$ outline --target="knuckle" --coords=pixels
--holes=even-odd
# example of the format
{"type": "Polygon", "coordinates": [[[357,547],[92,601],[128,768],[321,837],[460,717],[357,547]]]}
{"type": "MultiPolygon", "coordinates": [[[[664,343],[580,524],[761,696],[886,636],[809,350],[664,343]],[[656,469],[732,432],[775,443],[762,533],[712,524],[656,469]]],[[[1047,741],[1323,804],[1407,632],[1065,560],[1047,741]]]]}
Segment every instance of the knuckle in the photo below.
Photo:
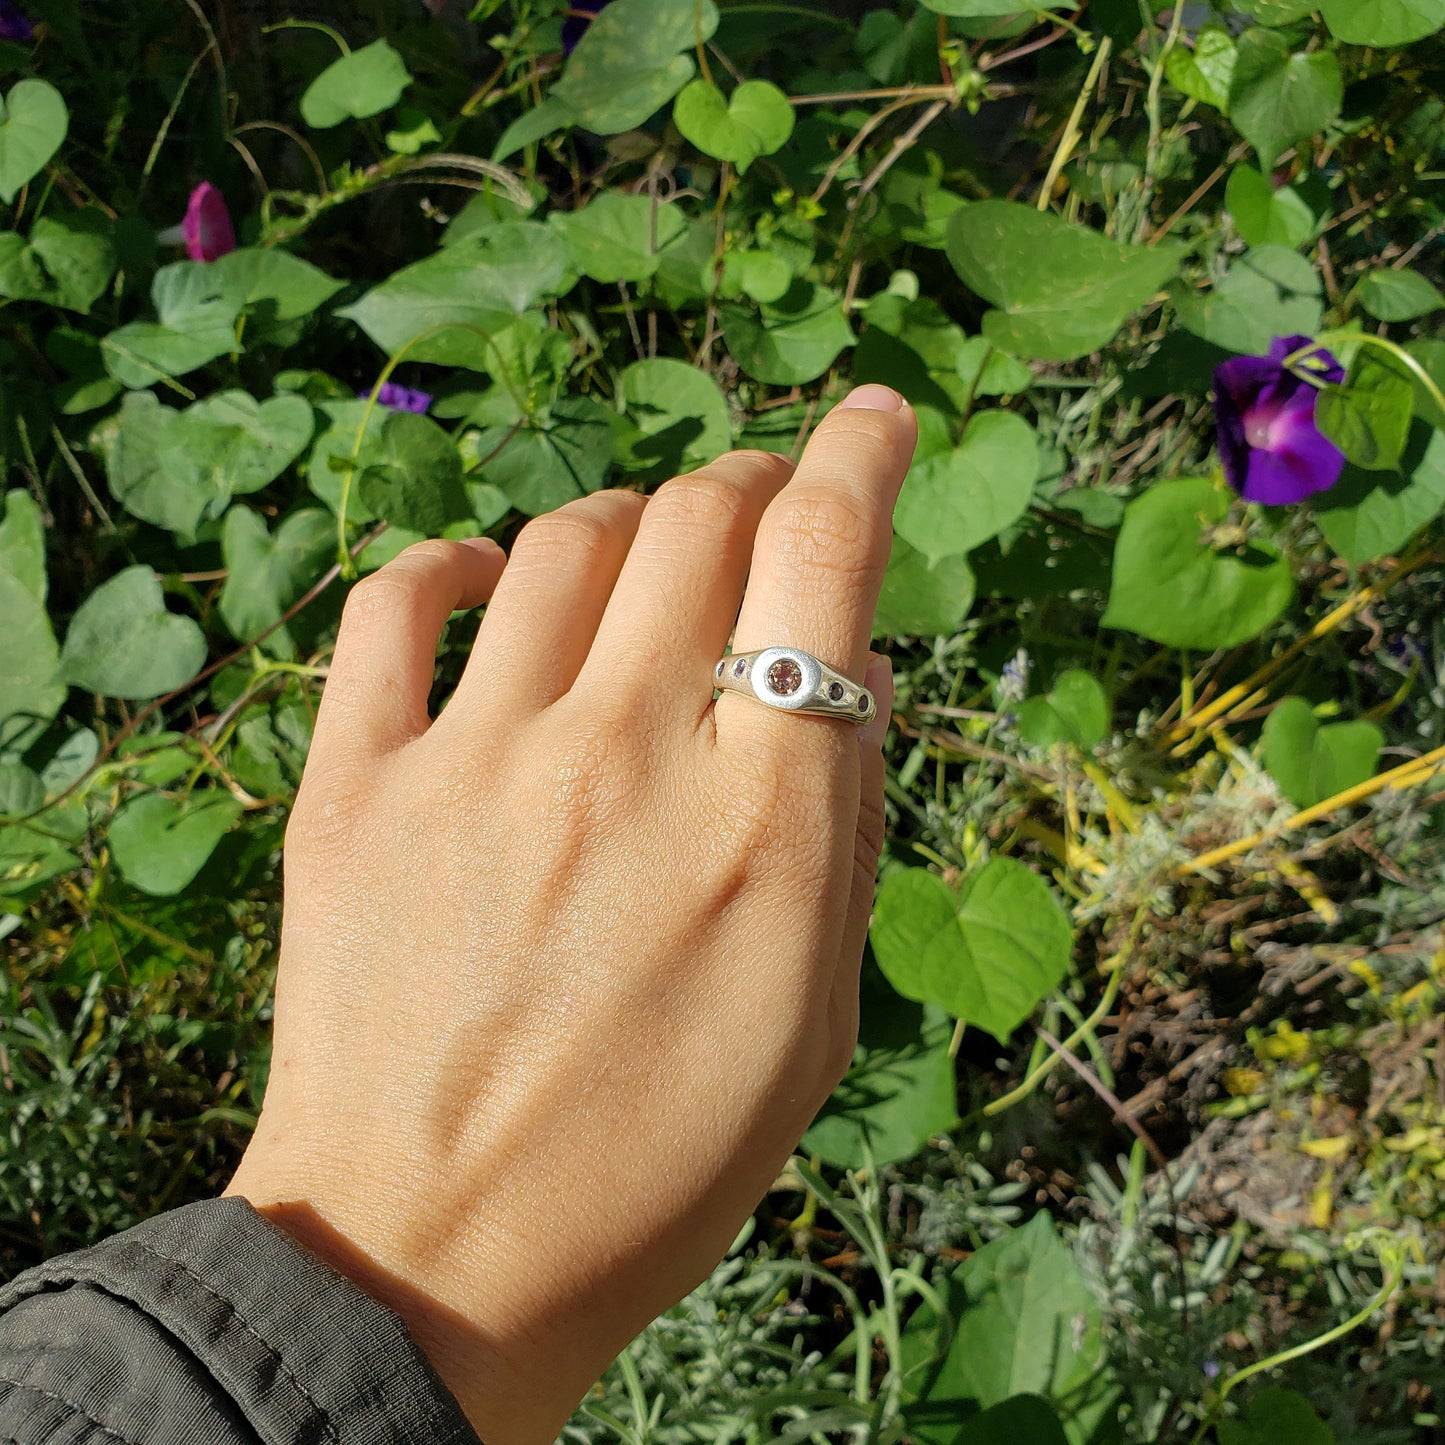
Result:
{"type": "Polygon", "coordinates": [[[368,625],[392,614],[398,609],[411,606],[417,594],[416,579],[410,570],[391,564],[356,583],[348,594],[343,610],[343,626],[351,628],[368,625]]]}
{"type": "Polygon", "coordinates": [[[790,459],[779,454],[758,449],[745,448],[728,451],[691,474],[695,476],[726,477],[753,482],[766,481],[781,485],[791,478],[796,467],[790,459]]]}
{"type": "Polygon", "coordinates": [[[437,566],[452,565],[465,550],[460,543],[451,540],[432,538],[413,543],[398,554],[389,567],[413,576],[422,570],[430,571],[437,566]]]}
{"type": "Polygon", "coordinates": [[[751,509],[748,491],[745,487],[721,477],[701,471],[666,482],[653,496],[649,504],[648,519],[651,525],[718,533],[730,533],[741,525],[751,509]]]}
{"type": "Polygon", "coordinates": [[[295,800],[286,824],[284,843],[285,855],[292,871],[309,857],[331,853],[357,836],[361,810],[352,790],[340,780],[318,770],[315,774],[308,772],[295,800]]]}
{"type": "Polygon", "coordinates": [[[513,549],[513,558],[521,557],[525,561],[546,564],[565,558],[574,565],[604,558],[613,547],[613,528],[606,518],[593,510],[569,505],[534,519],[521,530],[513,549]]]}
{"type": "Polygon", "coordinates": [[[781,497],[768,521],[773,555],[784,586],[805,587],[824,579],[869,580],[880,577],[886,562],[886,547],[878,520],[864,504],[846,493],[810,491],[781,497]]]}

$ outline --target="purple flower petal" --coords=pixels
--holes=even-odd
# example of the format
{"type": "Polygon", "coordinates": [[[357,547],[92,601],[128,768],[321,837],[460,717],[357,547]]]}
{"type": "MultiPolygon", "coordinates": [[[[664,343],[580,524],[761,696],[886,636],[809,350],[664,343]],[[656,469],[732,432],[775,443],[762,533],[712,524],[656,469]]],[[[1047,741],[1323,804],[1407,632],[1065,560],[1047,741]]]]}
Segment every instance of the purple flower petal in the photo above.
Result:
{"type": "MultiPolygon", "coordinates": [[[[433,399],[431,395],[419,390],[408,388],[388,381],[380,387],[377,393],[377,401],[383,406],[393,410],[424,414],[430,409],[433,399]]],[[[361,396],[369,396],[370,392],[362,392],[361,396]]]]}
{"type": "Polygon", "coordinates": [[[236,239],[231,219],[222,193],[209,182],[202,182],[191,194],[183,226],[183,232],[188,256],[194,261],[211,262],[236,249],[236,239]]]}
{"type": "Polygon", "coordinates": [[[34,38],[34,28],[28,16],[11,0],[0,0],[0,39],[23,43],[29,43],[34,38]]]}
{"type": "Polygon", "coordinates": [[[1221,462],[1230,485],[1246,500],[1268,505],[1291,505],[1336,485],[1344,465],[1344,455],[1319,431],[1315,418],[1318,389],[1300,371],[1336,385],[1345,379],[1344,369],[1332,354],[1300,335],[1273,339],[1268,356],[1238,356],[1220,365],[1215,374],[1216,425],[1221,462]],[[1299,357],[1290,370],[1284,365],[1291,357],[1299,357]]]}
{"type": "Polygon", "coordinates": [[[1273,506],[1297,504],[1312,495],[1335,486],[1346,462],[1343,453],[1319,431],[1315,419],[1316,394],[1312,389],[1300,395],[1271,416],[1260,418],[1259,426],[1267,433],[1267,445],[1251,446],[1245,484],[1239,489],[1245,500],[1273,506]]]}

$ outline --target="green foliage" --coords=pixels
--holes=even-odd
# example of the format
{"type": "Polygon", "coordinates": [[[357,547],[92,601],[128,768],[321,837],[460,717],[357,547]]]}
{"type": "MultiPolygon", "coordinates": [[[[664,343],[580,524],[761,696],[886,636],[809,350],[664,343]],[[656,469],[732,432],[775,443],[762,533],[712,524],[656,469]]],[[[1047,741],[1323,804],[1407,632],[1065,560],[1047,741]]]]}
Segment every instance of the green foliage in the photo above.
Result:
{"type": "Polygon", "coordinates": [[[145,700],[182,687],[199,671],[207,653],[205,635],[193,620],[166,610],[161,586],[150,569],[139,563],[116,574],[87,597],[70,622],[61,653],[61,667],[66,681],[104,696],[145,700]]]}
{"type": "Polygon", "coordinates": [[[1256,636],[1283,615],[1294,596],[1294,581],[1289,563],[1268,541],[1217,536],[1229,513],[1228,496],[1209,479],[1197,478],[1158,484],[1128,505],[1116,548],[1104,627],[1125,629],[1177,648],[1229,647],[1256,636]]]}
{"type": "Polygon", "coordinates": [[[1112,339],[1129,316],[1146,305],[1176,273],[1183,255],[1178,247],[1167,242],[1150,249],[1122,245],[1021,204],[1005,201],[982,201],[956,211],[948,226],[947,256],[967,286],[1000,310],[984,314],[983,335],[1006,353],[1051,361],[1071,361],[1097,350],[1112,339]]]}
{"type": "Polygon", "coordinates": [[[1316,403],[1316,419],[1320,429],[1356,467],[1374,471],[1395,471],[1402,458],[1414,410],[1414,389],[1411,375],[1391,357],[1381,358],[1366,349],[1356,357],[1343,386],[1324,386],[1316,403]]]}
{"type": "Polygon", "coordinates": [[[1067,742],[1086,750],[1099,745],[1107,732],[1110,713],[1108,698],[1099,682],[1090,674],[1079,669],[1069,669],[1059,676],[1046,695],[1029,699],[1020,706],[1018,717],[1018,730],[1024,741],[1036,746],[1047,746],[1067,742]]]}
{"type": "MultiPolygon", "coordinates": [[[[212,37],[180,0],[95,8],[45,0],[34,46],[0,44],[0,464],[0,937],[6,949],[0,1239],[13,1266],[223,1184],[264,1092],[281,848],[348,582],[421,537],[491,535],[508,546],[527,519],[611,485],[648,491],[738,445],[790,455],[854,383],[883,382],[913,404],[921,440],[899,500],[873,634],[896,663],[885,846],[854,1066],[806,1136],[798,1159],[713,1283],[646,1334],[567,1428],[574,1440],[920,1439],[950,1445],[1248,1445],[1256,1439],[1387,1441],[1430,1427],[1430,1255],[1391,1306],[1391,1331],[1332,1335],[1375,1299],[1381,1267],[1351,1231],[1378,1218],[1438,1240],[1445,1213],[1433,1028],[1440,997],[1440,749],[1445,746],[1445,342],[1439,341],[1444,0],[1208,0],[1199,6],[890,0],[858,7],[612,0],[562,54],[562,0],[423,7],[385,0],[329,36],[311,21],[212,37]],[[1346,360],[1345,383],[1319,386],[1314,422],[1349,458],[1340,480],[1297,507],[1246,505],[1222,478],[1211,397],[1215,366],[1299,335],[1346,360]],[[213,262],[181,260],[172,228],[203,177],[224,191],[245,245],[213,262]],[[390,409],[384,382],[424,394],[425,413],[390,409]]],[[[459,677],[472,629],[451,628],[437,670],[439,701],[459,677]]],[[[1269,408],[1247,419],[1247,445],[1276,445],[1269,408]]]]}
{"type": "MultiPolygon", "coordinates": [[[[1048,1421],[1058,1419],[1043,1401],[1066,1406],[1081,1424],[1111,1392],[1100,1366],[1104,1364],[1100,1314],[1082,1275],[1047,1215],[1039,1214],[1026,1225],[988,1243],[960,1266],[948,1280],[949,1317],[957,1321],[945,1353],[928,1369],[915,1401],[904,1409],[911,1428],[924,1440],[954,1439],[950,1422],[956,1422],[968,1401],[985,1411],[1001,1410],[992,1421],[976,1420],[969,1428],[984,1440],[1015,1419],[1039,1424],[1048,1439],[1048,1421]],[[1028,1404],[1017,1403],[1017,1396],[1037,1397],[1028,1404]]],[[[908,1339],[922,1355],[936,1354],[940,1341],[937,1316],[923,1309],[910,1320],[908,1339]]]]}
{"type": "Polygon", "coordinates": [[[674,103],[673,121],[684,137],[706,155],[736,164],[741,175],[760,156],[773,154],[786,143],[794,128],[793,109],[786,95],[767,81],[745,81],[726,99],[712,82],[696,79],[683,89],[674,103]]]}
{"type": "Polygon", "coordinates": [[[1069,921],[1050,891],[1032,870],[1001,856],[979,869],[957,896],[936,876],[920,868],[889,874],[880,886],[871,937],[881,970],[904,997],[937,1004],[1004,1041],[1061,980],[1068,968],[1072,937],[1069,921]]]}
{"type": "Polygon", "coordinates": [[[1384,739],[1381,729],[1366,721],[1320,724],[1306,699],[1293,695],[1278,702],[1264,725],[1262,736],[1265,764],[1283,792],[1301,808],[1307,808],[1363,782],[1373,775],[1384,739]]]}
{"type": "Polygon", "coordinates": [[[58,151],[67,134],[69,122],[67,107],[59,92],[44,80],[22,79],[0,101],[0,199],[9,204],[26,184],[37,175],[58,151]]]}
{"type": "Polygon", "coordinates": [[[401,55],[384,40],[378,40],[361,49],[344,55],[316,77],[300,99],[301,113],[307,124],[316,129],[332,128],[350,119],[365,119],[394,107],[413,80],[401,55]]]}

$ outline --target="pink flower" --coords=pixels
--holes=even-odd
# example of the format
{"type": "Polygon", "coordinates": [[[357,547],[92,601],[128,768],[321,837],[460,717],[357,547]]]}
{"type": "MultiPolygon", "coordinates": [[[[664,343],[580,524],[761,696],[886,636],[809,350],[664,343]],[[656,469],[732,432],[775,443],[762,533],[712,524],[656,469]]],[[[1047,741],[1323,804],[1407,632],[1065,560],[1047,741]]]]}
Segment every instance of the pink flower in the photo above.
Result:
{"type": "Polygon", "coordinates": [[[233,225],[222,193],[208,181],[200,184],[192,193],[181,229],[188,256],[192,261],[211,262],[236,249],[237,244],[233,225]]]}

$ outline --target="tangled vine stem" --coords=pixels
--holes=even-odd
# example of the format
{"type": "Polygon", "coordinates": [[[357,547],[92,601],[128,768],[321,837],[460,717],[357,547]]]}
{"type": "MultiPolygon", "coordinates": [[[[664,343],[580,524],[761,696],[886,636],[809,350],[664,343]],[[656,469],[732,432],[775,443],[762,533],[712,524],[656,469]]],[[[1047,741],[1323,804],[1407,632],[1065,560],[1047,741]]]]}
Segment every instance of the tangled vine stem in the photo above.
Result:
{"type": "Polygon", "coordinates": [[[1201,1445],[1217,1420],[1230,1393],[1247,1379],[1307,1355],[1346,1336],[1362,1325],[1393,1296],[1403,1282],[1405,1266],[1405,1251],[1393,1243],[1381,1251],[1381,1261],[1385,1268],[1385,1279],[1381,1289],[1366,1305],[1346,1320],[1317,1336],[1300,1344],[1253,1362],[1228,1376],[1219,1387],[1193,1438],[1192,1445],[1201,1445]]]}

